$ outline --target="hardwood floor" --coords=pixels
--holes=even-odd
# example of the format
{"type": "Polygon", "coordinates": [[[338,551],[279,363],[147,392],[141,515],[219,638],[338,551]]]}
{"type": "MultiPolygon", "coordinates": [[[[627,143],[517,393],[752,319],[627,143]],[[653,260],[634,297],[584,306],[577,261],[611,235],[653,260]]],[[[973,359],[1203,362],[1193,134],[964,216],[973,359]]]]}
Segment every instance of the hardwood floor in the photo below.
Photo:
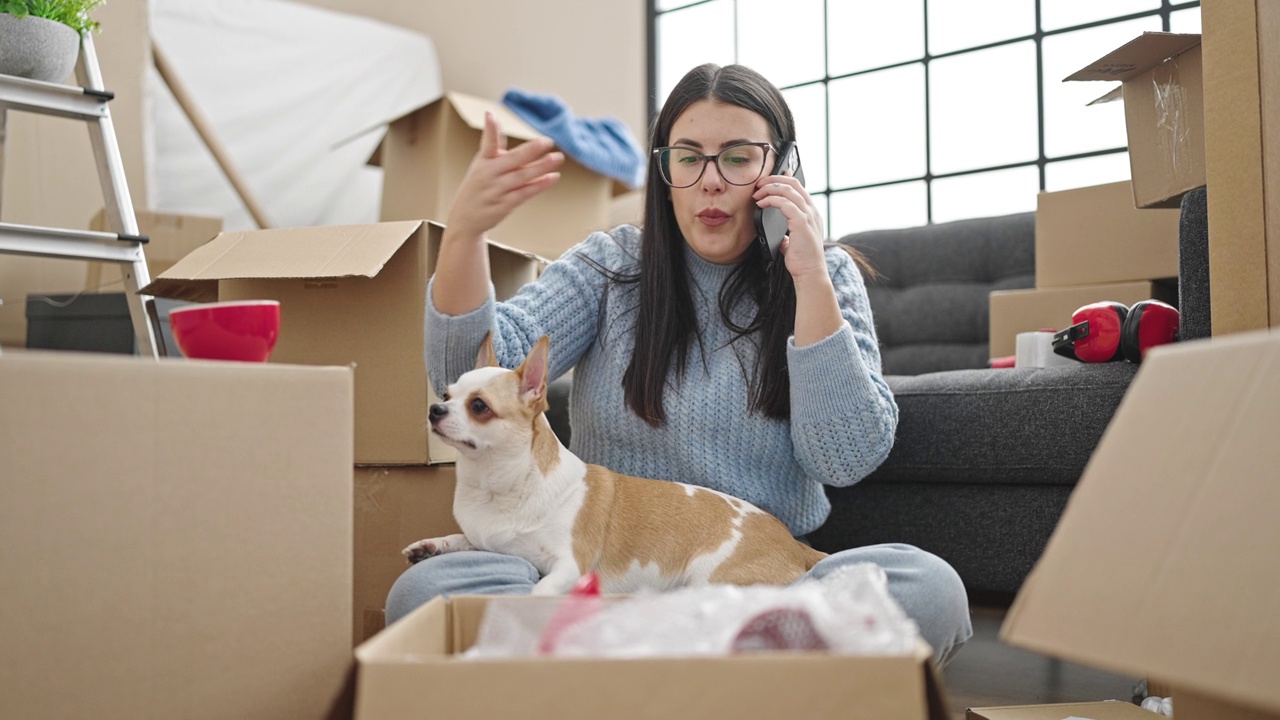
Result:
{"type": "Polygon", "coordinates": [[[942,673],[949,694],[952,720],[963,720],[967,707],[1109,700],[1130,701],[1139,678],[1124,677],[1004,645],[998,639],[999,628],[1005,613],[1004,609],[975,607],[973,611],[974,636],[942,673]]]}

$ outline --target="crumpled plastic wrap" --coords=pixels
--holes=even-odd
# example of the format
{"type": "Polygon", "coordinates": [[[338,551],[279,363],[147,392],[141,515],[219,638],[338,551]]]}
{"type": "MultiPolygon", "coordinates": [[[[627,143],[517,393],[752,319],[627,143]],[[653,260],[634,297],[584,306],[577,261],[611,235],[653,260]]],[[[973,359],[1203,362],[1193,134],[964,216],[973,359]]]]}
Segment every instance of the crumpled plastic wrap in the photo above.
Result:
{"type": "Polygon", "coordinates": [[[841,568],[818,580],[806,580],[787,587],[712,585],[687,588],[664,593],[646,593],[611,602],[581,597],[530,599],[491,598],[475,644],[461,656],[466,659],[528,657],[532,656],[628,658],[719,656],[751,652],[789,650],[865,655],[901,655],[913,652],[920,636],[916,625],[889,594],[883,569],[865,562],[841,568]],[[544,630],[556,615],[554,642],[546,642],[544,630]]]}

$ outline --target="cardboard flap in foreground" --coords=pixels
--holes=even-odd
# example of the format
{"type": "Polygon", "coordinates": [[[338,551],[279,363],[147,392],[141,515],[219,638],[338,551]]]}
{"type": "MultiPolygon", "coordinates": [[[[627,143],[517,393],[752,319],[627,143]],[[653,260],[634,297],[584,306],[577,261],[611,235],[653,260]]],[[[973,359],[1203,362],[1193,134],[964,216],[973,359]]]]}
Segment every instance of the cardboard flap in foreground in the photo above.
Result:
{"type": "Polygon", "coordinates": [[[364,225],[290,228],[249,231],[224,232],[179,261],[142,290],[144,294],[198,302],[213,301],[218,298],[218,281],[230,279],[374,277],[403,244],[421,226],[421,221],[402,221],[364,225]]]}
{"type": "Polygon", "coordinates": [[[1105,81],[1126,80],[1147,70],[1200,44],[1202,37],[1198,34],[1181,34],[1157,32],[1145,32],[1140,36],[1069,76],[1063,81],[1105,81]]]}
{"type": "Polygon", "coordinates": [[[1041,558],[1021,589],[1000,634],[1010,644],[1120,672],[1160,677],[1174,686],[1268,710],[1280,710],[1280,613],[1280,524],[1275,517],[1280,504],[1280,443],[1275,439],[1280,420],[1280,335],[1260,332],[1157,348],[1147,356],[1079,482],[1041,558]]]}

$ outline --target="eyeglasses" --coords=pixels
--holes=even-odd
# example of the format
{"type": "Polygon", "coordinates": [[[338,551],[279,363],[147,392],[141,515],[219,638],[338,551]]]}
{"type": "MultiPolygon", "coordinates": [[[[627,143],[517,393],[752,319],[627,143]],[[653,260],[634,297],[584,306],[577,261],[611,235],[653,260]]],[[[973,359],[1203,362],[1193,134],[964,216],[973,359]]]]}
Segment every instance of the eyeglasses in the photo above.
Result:
{"type": "Polygon", "coordinates": [[[709,163],[714,162],[722,178],[729,184],[743,186],[752,184],[763,175],[768,152],[774,149],[769,142],[733,144],[712,155],[704,154],[695,149],[682,146],[661,147],[654,150],[662,179],[672,188],[684,188],[692,186],[701,179],[709,163]]]}

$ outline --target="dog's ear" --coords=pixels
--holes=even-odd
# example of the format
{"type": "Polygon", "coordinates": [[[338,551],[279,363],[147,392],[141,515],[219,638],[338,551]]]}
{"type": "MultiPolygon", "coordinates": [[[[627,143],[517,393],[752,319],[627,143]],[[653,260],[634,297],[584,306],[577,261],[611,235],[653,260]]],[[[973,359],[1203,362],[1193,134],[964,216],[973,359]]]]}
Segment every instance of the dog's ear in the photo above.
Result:
{"type": "Polygon", "coordinates": [[[476,368],[489,367],[495,367],[499,365],[492,344],[492,332],[486,334],[478,353],[476,364],[476,368]]]}
{"type": "Polygon", "coordinates": [[[527,401],[535,400],[545,395],[548,370],[549,338],[544,335],[535,344],[522,364],[516,371],[520,379],[520,396],[527,401]]]}

